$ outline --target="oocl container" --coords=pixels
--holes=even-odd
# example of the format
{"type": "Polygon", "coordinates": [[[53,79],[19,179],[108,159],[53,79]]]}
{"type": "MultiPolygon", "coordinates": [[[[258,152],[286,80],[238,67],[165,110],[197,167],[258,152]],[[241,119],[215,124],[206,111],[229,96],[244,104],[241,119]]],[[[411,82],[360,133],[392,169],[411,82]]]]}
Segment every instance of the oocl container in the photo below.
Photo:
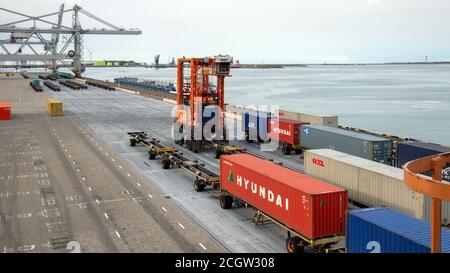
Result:
{"type": "Polygon", "coordinates": [[[363,158],[386,164],[391,164],[392,160],[393,141],[388,139],[383,138],[367,134],[349,131],[343,129],[326,126],[316,125],[302,125],[301,128],[300,143],[303,148],[308,149],[319,149],[326,148],[335,150],[354,155],[363,158]]]}
{"type": "Polygon", "coordinates": [[[0,120],[10,120],[11,118],[11,103],[7,102],[0,102],[0,120]]]}
{"type": "Polygon", "coordinates": [[[283,154],[290,154],[292,149],[297,153],[301,153],[300,140],[300,126],[306,123],[302,123],[298,121],[287,119],[280,118],[278,119],[272,119],[270,122],[270,138],[273,140],[278,140],[282,149],[283,154]]]}
{"type": "MultiPolygon", "coordinates": [[[[431,200],[422,194],[414,191],[405,185],[403,179],[404,175],[402,169],[397,168],[336,151],[329,149],[306,150],[304,157],[304,168],[305,174],[312,176],[348,190],[349,199],[369,207],[384,206],[389,207],[409,215],[418,219],[429,221],[431,220],[431,200]]],[[[450,220],[450,203],[446,201],[442,201],[442,224],[448,224],[450,220]]]]}
{"type": "Polygon", "coordinates": [[[347,192],[340,188],[315,179],[278,165],[272,162],[246,154],[222,155],[220,166],[220,181],[221,189],[259,210],[306,237],[310,239],[314,239],[344,233],[345,223],[345,212],[347,208],[347,192]]]}
{"type": "MultiPolygon", "coordinates": [[[[389,208],[378,207],[365,209],[349,211],[347,219],[346,242],[346,249],[348,253],[430,253],[431,239],[431,225],[427,222],[416,219],[389,208]]],[[[450,230],[443,228],[441,230],[441,253],[450,253],[450,230]]]]}
{"type": "MultiPolygon", "coordinates": [[[[397,144],[396,165],[398,168],[402,168],[404,164],[410,161],[421,158],[439,154],[442,153],[450,153],[450,147],[446,147],[438,144],[421,142],[419,141],[408,141],[402,142],[397,144]]],[[[450,166],[447,166],[443,172],[443,180],[450,181],[450,166]]],[[[423,173],[426,175],[431,176],[431,173],[423,173]]]]}

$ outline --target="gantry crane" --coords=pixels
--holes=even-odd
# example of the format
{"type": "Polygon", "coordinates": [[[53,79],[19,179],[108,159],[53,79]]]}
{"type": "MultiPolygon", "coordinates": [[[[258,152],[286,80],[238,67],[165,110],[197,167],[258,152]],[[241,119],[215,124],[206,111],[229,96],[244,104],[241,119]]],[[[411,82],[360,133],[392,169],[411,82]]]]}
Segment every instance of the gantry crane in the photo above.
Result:
{"type": "Polygon", "coordinates": [[[95,16],[87,11],[76,5],[70,9],[64,9],[64,4],[62,4],[59,11],[38,16],[32,16],[0,7],[0,10],[16,16],[18,15],[25,18],[0,25],[0,34],[3,33],[11,34],[10,38],[4,39],[0,37],[0,61],[14,61],[18,62],[37,61],[50,62],[54,71],[57,67],[56,62],[68,67],[79,77],[82,72],[83,35],[87,34],[108,35],[137,35],[143,32],[137,29],[126,29],[115,26],[95,16]],[[95,29],[85,29],[81,27],[80,18],[80,13],[101,24],[107,28],[95,29]],[[63,14],[72,12],[72,26],[63,25],[63,14]],[[57,45],[60,40],[60,35],[68,35],[67,40],[65,40],[62,47],[59,51],[57,45]],[[52,16],[58,16],[57,22],[55,23],[48,20],[52,16]],[[32,26],[17,26],[24,23],[32,23],[32,26]],[[65,62],[70,59],[74,60],[71,66],[65,62]],[[16,48],[12,50],[4,45],[16,48]],[[68,48],[73,43],[73,49],[68,48]],[[28,49],[29,53],[23,52],[28,49]]]}
{"type": "Polygon", "coordinates": [[[180,139],[176,139],[176,143],[181,145],[185,142],[188,148],[194,152],[198,152],[206,140],[203,131],[203,127],[208,120],[203,117],[204,110],[208,107],[214,106],[216,111],[212,117],[216,117],[216,122],[211,131],[215,134],[214,139],[221,140],[225,140],[226,131],[224,127],[224,78],[230,76],[230,70],[233,57],[220,55],[218,56],[199,58],[179,58],[177,62],[177,118],[179,133],[184,132],[184,137],[180,139]],[[196,130],[201,134],[195,134],[196,130]],[[188,70],[190,73],[184,73],[188,70]]]}

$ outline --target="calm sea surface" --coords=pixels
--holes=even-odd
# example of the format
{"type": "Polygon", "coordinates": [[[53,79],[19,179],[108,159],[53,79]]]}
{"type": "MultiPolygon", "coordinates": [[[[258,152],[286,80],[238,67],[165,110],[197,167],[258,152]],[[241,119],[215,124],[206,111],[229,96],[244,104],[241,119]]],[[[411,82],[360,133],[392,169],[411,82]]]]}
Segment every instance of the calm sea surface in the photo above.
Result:
{"type": "MultiPolygon", "coordinates": [[[[450,145],[450,65],[368,65],[328,66],[315,65],[302,68],[266,69],[232,69],[232,77],[226,79],[226,102],[236,104],[261,104],[270,105],[275,104],[301,112],[328,115],[339,115],[339,124],[401,136],[407,136],[433,142],[450,145]]],[[[175,69],[126,68],[87,68],[84,76],[113,81],[114,78],[123,76],[175,81],[176,73],[175,69]]]]}

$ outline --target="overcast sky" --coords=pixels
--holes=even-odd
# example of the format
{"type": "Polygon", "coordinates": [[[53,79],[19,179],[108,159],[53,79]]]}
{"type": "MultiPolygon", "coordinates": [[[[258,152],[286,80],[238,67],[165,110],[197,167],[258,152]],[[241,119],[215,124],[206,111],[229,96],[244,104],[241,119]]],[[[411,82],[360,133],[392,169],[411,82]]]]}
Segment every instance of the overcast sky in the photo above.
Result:
{"type": "MultiPolygon", "coordinates": [[[[123,59],[152,63],[154,54],[161,53],[161,62],[167,62],[168,56],[199,56],[220,54],[230,54],[243,63],[301,63],[423,61],[428,54],[430,60],[450,60],[450,0],[259,0],[255,1],[247,0],[126,0],[55,1],[51,0],[28,1],[18,0],[1,0],[0,6],[33,15],[38,15],[59,10],[58,5],[64,2],[68,7],[76,3],[88,11],[118,26],[140,28],[144,34],[137,36],[85,36],[85,48],[91,50],[93,59],[123,59]]],[[[19,19],[19,16],[8,16],[0,10],[0,23],[6,23],[10,19],[19,19]]],[[[94,26],[91,21],[83,17],[81,22],[85,27],[94,26]]],[[[89,54],[86,50],[85,58],[90,59],[89,54]]]]}

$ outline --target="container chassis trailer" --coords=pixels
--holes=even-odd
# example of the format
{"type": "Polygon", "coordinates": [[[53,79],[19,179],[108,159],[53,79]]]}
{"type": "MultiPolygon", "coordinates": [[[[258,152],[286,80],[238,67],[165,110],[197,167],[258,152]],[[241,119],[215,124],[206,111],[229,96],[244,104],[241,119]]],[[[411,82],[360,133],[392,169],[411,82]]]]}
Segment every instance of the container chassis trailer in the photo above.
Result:
{"type": "Polygon", "coordinates": [[[287,232],[286,245],[286,249],[288,253],[303,253],[306,246],[321,252],[327,253],[336,252],[344,252],[344,246],[336,247],[335,245],[344,240],[345,240],[345,235],[330,236],[317,239],[311,239],[296,231],[290,227],[264,213],[264,212],[237,198],[233,195],[225,190],[221,190],[221,192],[215,196],[219,198],[219,202],[222,209],[231,209],[234,202],[237,207],[243,206],[255,209],[255,214],[251,221],[256,225],[275,224],[287,232]]]}
{"type": "MultiPolygon", "coordinates": [[[[148,149],[148,156],[149,160],[154,160],[159,158],[163,169],[178,168],[183,169],[195,178],[193,186],[195,191],[199,192],[204,191],[206,186],[211,186],[214,190],[208,193],[210,196],[218,198],[221,207],[225,209],[231,208],[233,203],[239,206],[251,207],[252,206],[240,200],[224,190],[220,189],[220,175],[206,168],[204,163],[199,163],[198,160],[193,160],[187,157],[180,151],[174,147],[167,146],[158,139],[150,135],[143,131],[128,132],[130,144],[133,147],[140,144],[144,146],[148,149]]],[[[341,252],[342,248],[333,248],[332,246],[341,241],[346,237],[342,235],[328,237],[312,240],[310,239],[259,210],[255,208],[255,214],[252,221],[255,225],[275,223],[287,232],[286,246],[288,253],[302,253],[305,247],[310,247],[322,252],[341,252]]],[[[265,160],[274,161],[269,159],[250,153],[243,148],[232,146],[231,147],[223,146],[219,143],[209,143],[217,150],[223,151],[224,154],[247,153],[265,160]]],[[[281,163],[273,163],[275,164],[282,165],[281,163]]]]}
{"type": "Polygon", "coordinates": [[[62,80],[58,81],[61,82],[59,83],[74,90],[79,90],[82,88],[78,85],[74,84],[71,82],[67,80],[62,80]]]}
{"type": "MultiPolygon", "coordinates": [[[[199,163],[198,160],[192,160],[183,155],[183,153],[174,147],[168,146],[160,142],[160,140],[143,131],[136,131],[134,132],[128,132],[130,146],[134,146],[141,144],[148,148],[148,157],[150,161],[160,157],[163,170],[164,169],[169,169],[172,167],[178,167],[183,169],[195,177],[194,184],[194,189],[197,191],[203,191],[206,186],[210,186],[217,190],[219,182],[219,175],[211,171],[204,167],[204,163],[199,163]]],[[[259,158],[271,161],[274,161],[271,159],[265,158],[259,155],[248,152],[245,148],[226,144],[226,142],[217,142],[211,141],[207,143],[213,148],[213,157],[219,159],[221,155],[243,153],[247,153],[259,158]]],[[[274,164],[282,165],[281,161],[274,164]]]]}
{"type": "Polygon", "coordinates": [[[101,81],[92,80],[90,79],[86,79],[86,83],[89,85],[90,85],[101,88],[106,90],[113,91],[115,90],[115,87],[113,85],[105,83],[101,81]]]}
{"type": "Polygon", "coordinates": [[[44,85],[45,85],[49,88],[54,91],[61,91],[61,89],[58,85],[54,84],[48,80],[46,80],[44,81],[44,85]]]}
{"type": "Polygon", "coordinates": [[[161,159],[162,169],[178,168],[182,168],[190,174],[195,177],[194,184],[194,191],[200,192],[204,190],[206,186],[210,186],[214,189],[217,189],[219,185],[219,176],[205,167],[203,163],[199,163],[198,160],[192,160],[188,158],[179,150],[173,147],[169,147],[160,142],[158,139],[151,136],[144,132],[140,131],[141,132],[127,132],[130,139],[130,146],[135,146],[139,143],[148,148],[148,156],[151,161],[158,157],[161,159]]]}

